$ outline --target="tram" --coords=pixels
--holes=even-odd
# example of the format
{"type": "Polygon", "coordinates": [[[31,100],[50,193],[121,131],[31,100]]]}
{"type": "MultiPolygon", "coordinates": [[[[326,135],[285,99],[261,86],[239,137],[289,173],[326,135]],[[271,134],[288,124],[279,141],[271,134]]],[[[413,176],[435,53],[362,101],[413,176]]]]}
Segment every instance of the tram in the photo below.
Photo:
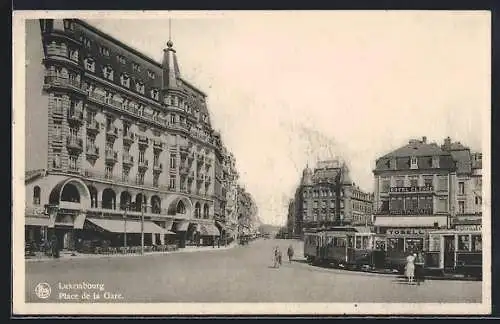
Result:
{"type": "Polygon", "coordinates": [[[384,258],[382,249],[377,253],[375,247],[375,240],[376,234],[369,232],[360,232],[354,227],[334,227],[329,229],[315,232],[306,232],[304,235],[304,255],[309,263],[320,264],[326,264],[341,267],[354,268],[367,267],[372,268],[377,264],[382,264],[384,258]]]}
{"type": "Polygon", "coordinates": [[[449,273],[459,273],[467,276],[482,277],[482,238],[481,231],[477,230],[437,230],[429,233],[429,250],[424,253],[425,257],[425,269],[428,271],[437,271],[442,274],[449,273]]]}

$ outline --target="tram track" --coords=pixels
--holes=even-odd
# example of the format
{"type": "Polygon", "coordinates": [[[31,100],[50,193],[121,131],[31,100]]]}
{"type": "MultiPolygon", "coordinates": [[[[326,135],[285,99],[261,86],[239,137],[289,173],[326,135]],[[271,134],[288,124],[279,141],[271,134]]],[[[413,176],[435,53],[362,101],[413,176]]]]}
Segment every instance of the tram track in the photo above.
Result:
{"type": "MultiPolygon", "coordinates": [[[[360,269],[354,269],[346,267],[336,267],[331,265],[313,264],[308,262],[304,259],[293,260],[298,264],[323,270],[329,270],[348,273],[354,274],[367,275],[377,275],[381,276],[394,277],[406,280],[406,277],[400,273],[394,270],[394,271],[387,269],[382,270],[378,269],[373,270],[371,269],[362,270],[360,269]]],[[[443,280],[466,281],[482,281],[482,279],[478,277],[471,277],[463,275],[455,274],[451,274],[437,275],[425,275],[425,280],[443,280]]]]}

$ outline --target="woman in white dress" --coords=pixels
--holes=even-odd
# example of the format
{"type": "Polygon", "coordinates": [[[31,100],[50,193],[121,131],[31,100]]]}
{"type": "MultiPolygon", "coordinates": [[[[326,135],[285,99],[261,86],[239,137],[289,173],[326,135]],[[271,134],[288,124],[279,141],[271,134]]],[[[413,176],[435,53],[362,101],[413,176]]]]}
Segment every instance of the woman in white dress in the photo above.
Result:
{"type": "Polygon", "coordinates": [[[415,269],[415,265],[414,263],[416,256],[415,254],[410,254],[406,259],[406,269],[405,274],[408,279],[408,283],[411,284],[413,284],[414,280],[415,269]]]}

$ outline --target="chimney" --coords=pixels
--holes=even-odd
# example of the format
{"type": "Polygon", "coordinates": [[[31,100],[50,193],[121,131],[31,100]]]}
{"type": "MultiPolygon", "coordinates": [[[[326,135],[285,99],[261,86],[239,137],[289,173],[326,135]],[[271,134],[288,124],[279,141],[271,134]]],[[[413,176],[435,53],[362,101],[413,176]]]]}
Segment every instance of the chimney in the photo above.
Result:
{"type": "Polygon", "coordinates": [[[451,146],[451,139],[448,135],[448,137],[444,139],[444,144],[442,145],[442,149],[445,150],[450,150],[451,146]]]}
{"type": "Polygon", "coordinates": [[[427,142],[427,138],[428,137],[424,136],[422,138],[422,143],[426,144],[425,143],[427,142]]]}

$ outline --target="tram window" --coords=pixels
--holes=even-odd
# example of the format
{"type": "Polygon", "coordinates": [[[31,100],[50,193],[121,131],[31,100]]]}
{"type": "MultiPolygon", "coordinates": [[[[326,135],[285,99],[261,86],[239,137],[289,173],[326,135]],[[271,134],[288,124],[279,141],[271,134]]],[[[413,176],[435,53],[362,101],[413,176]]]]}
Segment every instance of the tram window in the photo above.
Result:
{"type": "Polygon", "coordinates": [[[364,249],[368,249],[369,247],[369,237],[365,236],[363,236],[362,239],[362,248],[364,249]]]}
{"type": "Polygon", "coordinates": [[[404,248],[404,239],[402,238],[389,238],[387,241],[387,250],[390,251],[398,251],[402,252],[404,248]]]}
{"type": "Polygon", "coordinates": [[[377,250],[385,250],[385,241],[381,241],[379,240],[380,241],[376,241],[375,245],[377,250]]]}
{"type": "Polygon", "coordinates": [[[482,237],[479,235],[473,235],[472,238],[472,250],[475,251],[482,251],[482,237]]]}
{"type": "Polygon", "coordinates": [[[349,248],[353,248],[354,246],[354,238],[353,236],[349,236],[348,239],[348,246],[349,248]]]}
{"type": "Polygon", "coordinates": [[[470,246],[469,235],[459,235],[458,238],[458,250],[461,251],[470,251],[470,246]]]}
{"type": "Polygon", "coordinates": [[[358,236],[355,238],[356,242],[355,248],[357,249],[361,249],[362,247],[362,237],[358,236]]]}
{"type": "Polygon", "coordinates": [[[345,238],[341,237],[334,237],[334,246],[337,247],[345,247],[346,245],[346,243],[345,238]]]}
{"type": "Polygon", "coordinates": [[[419,251],[422,251],[423,245],[423,239],[421,238],[407,238],[405,241],[405,251],[411,253],[415,253],[419,251]]]}

